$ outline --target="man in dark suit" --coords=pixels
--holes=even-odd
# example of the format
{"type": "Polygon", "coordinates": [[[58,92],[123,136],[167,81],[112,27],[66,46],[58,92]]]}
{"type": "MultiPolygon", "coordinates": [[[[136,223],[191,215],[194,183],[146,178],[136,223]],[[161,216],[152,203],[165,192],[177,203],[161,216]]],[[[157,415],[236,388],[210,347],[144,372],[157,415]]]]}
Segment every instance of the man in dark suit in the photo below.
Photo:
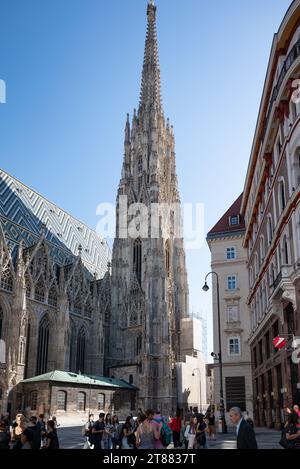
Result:
{"type": "Polygon", "coordinates": [[[244,420],[241,409],[237,407],[230,408],[230,418],[232,423],[236,426],[237,442],[237,449],[258,449],[254,431],[252,427],[244,420]]]}

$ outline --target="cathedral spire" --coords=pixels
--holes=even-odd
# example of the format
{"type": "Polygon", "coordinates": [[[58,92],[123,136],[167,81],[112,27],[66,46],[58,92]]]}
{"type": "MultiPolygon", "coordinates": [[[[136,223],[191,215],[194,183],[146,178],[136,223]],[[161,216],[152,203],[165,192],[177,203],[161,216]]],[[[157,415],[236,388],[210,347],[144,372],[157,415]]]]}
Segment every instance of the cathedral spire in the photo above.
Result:
{"type": "Polygon", "coordinates": [[[140,100],[140,110],[150,110],[154,109],[157,111],[162,112],[160,76],[160,71],[158,53],[158,45],[156,27],[156,7],[153,0],[149,1],[147,11],[148,23],[145,47],[142,77],[140,100]]]}

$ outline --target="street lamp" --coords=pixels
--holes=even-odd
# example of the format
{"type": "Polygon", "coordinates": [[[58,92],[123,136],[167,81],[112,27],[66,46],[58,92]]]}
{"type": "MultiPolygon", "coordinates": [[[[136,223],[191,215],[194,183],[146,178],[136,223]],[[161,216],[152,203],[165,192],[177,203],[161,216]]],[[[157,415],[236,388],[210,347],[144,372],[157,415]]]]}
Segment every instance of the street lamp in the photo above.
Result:
{"type": "Polygon", "coordinates": [[[221,331],[220,310],[219,287],[219,278],[216,272],[212,271],[207,274],[205,278],[205,283],[202,289],[206,292],[210,289],[207,283],[207,279],[209,275],[215,275],[217,280],[217,297],[218,319],[218,329],[219,347],[219,351],[218,355],[213,352],[211,355],[215,358],[214,359],[219,361],[220,379],[220,418],[222,422],[222,433],[227,433],[227,428],[225,416],[224,402],[223,383],[222,357],[221,350],[222,352],[221,337],[221,331]]]}
{"type": "Polygon", "coordinates": [[[199,410],[201,414],[202,410],[202,403],[201,388],[201,372],[199,368],[195,368],[192,373],[193,378],[195,375],[195,371],[198,371],[199,372],[199,376],[200,390],[200,408],[199,410]]]}

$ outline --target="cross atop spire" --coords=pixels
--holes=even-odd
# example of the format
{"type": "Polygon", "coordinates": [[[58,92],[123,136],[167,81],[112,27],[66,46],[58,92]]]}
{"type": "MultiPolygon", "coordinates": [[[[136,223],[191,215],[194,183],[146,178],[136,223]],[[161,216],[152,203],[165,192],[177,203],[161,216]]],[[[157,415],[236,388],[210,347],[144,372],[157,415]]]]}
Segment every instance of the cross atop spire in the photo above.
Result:
{"type": "Polygon", "coordinates": [[[147,110],[154,109],[161,112],[162,108],[160,92],[161,91],[160,76],[160,71],[158,53],[158,47],[156,25],[156,10],[157,8],[154,4],[154,0],[149,1],[147,11],[148,23],[145,47],[142,77],[140,100],[140,110],[145,109],[147,110]]]}

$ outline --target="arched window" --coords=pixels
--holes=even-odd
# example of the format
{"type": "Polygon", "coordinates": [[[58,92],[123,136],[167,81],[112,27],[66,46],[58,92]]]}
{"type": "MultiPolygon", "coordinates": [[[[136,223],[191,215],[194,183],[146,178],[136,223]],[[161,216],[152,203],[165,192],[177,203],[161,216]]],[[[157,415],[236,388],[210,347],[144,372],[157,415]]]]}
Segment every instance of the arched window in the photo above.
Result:
{"type": "Polygon", "coordinates": [[[285,187],[284,181],[282,178],[279,182],[278,189],[279,208],[279,214],[281,214],[285,208],[286,204],[285,187]]]}
{"type": "Polygon", "coordinates": [[[1,306],[0,304],[0,339],[4,338],[2,336],[3,332],[4,320],[4,315],[3,310],[1,306]]]}
{"type": "Polygon", "coordinates": [[[105,406],[105,394],[103,393],[99,393],[98,396],[98,411],[104,410],[105,406]]]}
{"type": "Polygon", "coordinates": [[[85,302],[84,313],[85,317],[90,318],[92,317],[92,307],[90,299],[87,299],[86,304],[85,302]]]}
{"type": "Polygon", "coordinates": [[[57,410],[66,411],[67,405],[67,394],[65,391],[60,390],[57,394],[57,410]]]}
{"type": "Polygon", "coordinates": [[[141,353],[142,347],[142,337],[140,336],[139,335],[136,339],[136,355],[139,355],[141,353]]]}
{"type": "Polygon", "coordinates": [[[48,358],[49,333],[50,328],[48,316],[46,314],[41,321],[39,327],[38,340],[37,359],[36,374],[39,375],[47,372],[48,358]]]}
{"type": "Polygon", "coordinates": [[[86,394],[83,392],[78,392],[77,399],[77,410],[80,411],[85,411],[86,405],[86,394]]]}
{"type": "Polygon", "coordinates": [[[74,314],[82,315],[82,302],[80,294],[78,294],[73,304],[73,310],[74,314]]]}
{"type": "Polygon", "coordinates": [[[1,278],[1,288],[8,291],[12,291],[13,289],[13,279],[11,271],[10,265],[7,265],[7,266],[2,273],[1,278]]]}
{"type": "Polygon", "coordinates": [[[267,228],[268,238],[268,243],[270,246],[272,241],[273,235],[273,225],[272,216],[270,213],[268,216],[268,224],[267,228]]]}
{"type": "Polygon", "coordinates": [[[79,332],[78,334],[77,343],[76,366],[76,370],[77,374],[79,372],[84,373],[85,367],[85,362],[86,342],[85,329],[82,327],[79,332]]]}
{"type": "Polygon", "coordinates": [[[264,260],[265,256],[265,241],[263,236],[261,236],[260,239],[260,264],[262,264],[264,260]]]}
{"type": "Polygon", "coordinates": [[[275,280],[275,270],[273,262],[272,263],[270,269],[270,282],[271,286],[274,284],[275,280]]]}
{"type": "Polygon", "coordinates": [[[57,292],[55,286],[56,285],[52,285],[52,287],[50,289],[48,297],[48,304],[55,307],[57,306],[57,292]]]}
{"type": "Polygon", "coordinates": [[[252,265],[249,269],[249,275],[250,289],[253,285],[253,270],[252,265]]]}
{"type": "Polygon", "coordinates": [[[287,266],[289,263],[289,258],[288,243],[286,235],[285,235],[283,239],[283,256],[284,262],[287,266]]]}
{"type": "Polygon", "coordinates": [[[114,411],[118,411],[120,408],[121,403],[121,399],[120,394],[115,394],[113,399],[114,407],[114,411]]]}
{"type": "Polygon", "coordinates": [[[138,281],[141,285],[141,272],[142,254],[142,250],[141,241],[142,240],[138,239],[134,241],[133,250],[133,270],[136,275],[138,281]]]}
{"type": "Polygon", "coordinates": [[[45,300],[45,288],[44,281],[42,276],[41,275],[38,281],[35,286],[35,300],[42,302],[46,301],[45,300]]]}
{"type": "Polygon", "coordinates": [[[30,407],[32,411],[37,409],[37,402],[38,392],[36,391],[32,391],[30,394],[30,407]]]}
{"type": "Polygon", "coordinates": [[[170,276],[170,245],[169,241],[166,241],[165,246],[165,264],[166,272],[168,279],[170,276]]]}
{"type": "Polygon", "coordinates": [[[259,268],[258,267],[258,257],[257,253],[255,253],[254,260],[254,272],[255,278],[257,277],[259,268]]]}

